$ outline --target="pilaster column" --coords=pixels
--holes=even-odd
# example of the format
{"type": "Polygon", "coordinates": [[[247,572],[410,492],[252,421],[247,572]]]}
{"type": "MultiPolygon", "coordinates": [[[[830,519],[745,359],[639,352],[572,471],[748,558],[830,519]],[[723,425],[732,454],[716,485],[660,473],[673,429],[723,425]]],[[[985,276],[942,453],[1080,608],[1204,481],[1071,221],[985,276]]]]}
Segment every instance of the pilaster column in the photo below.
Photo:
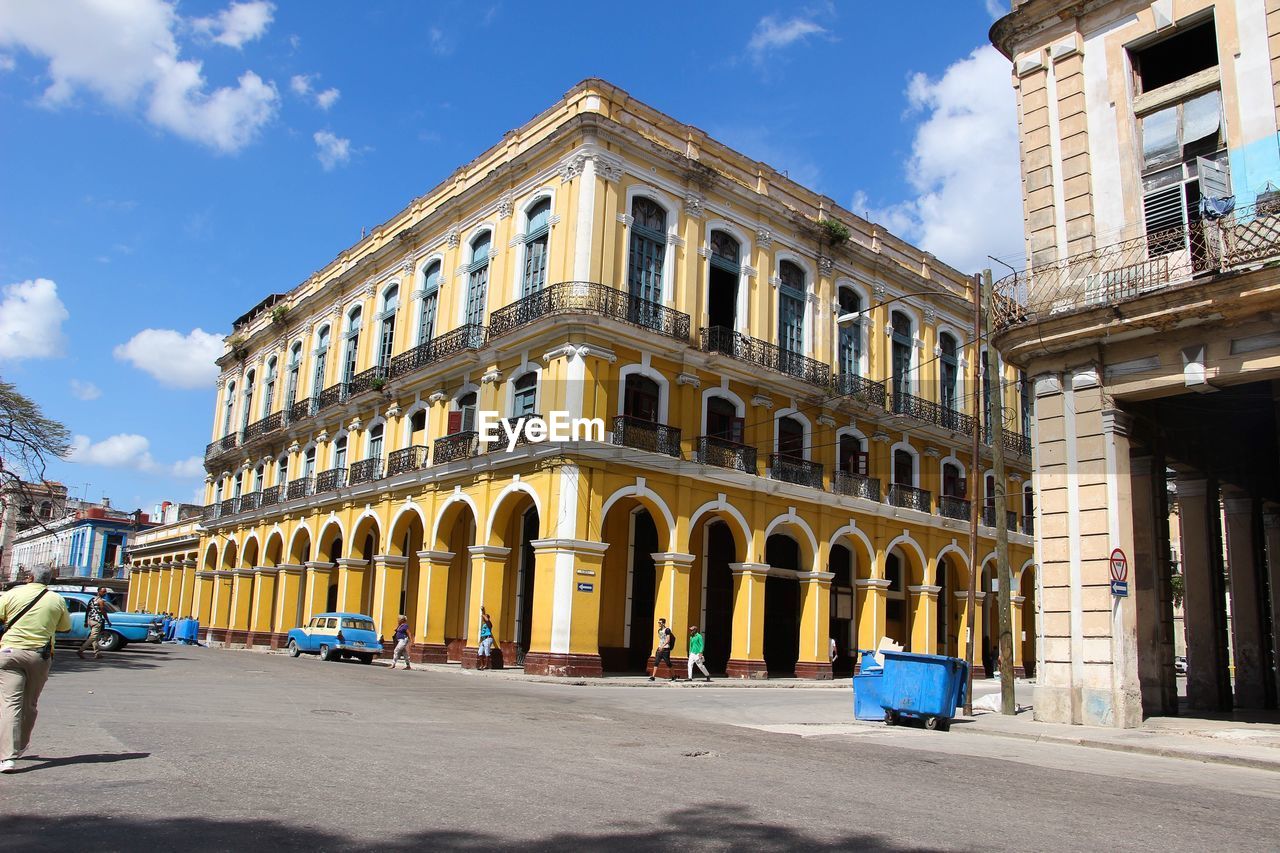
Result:
{"type": "Polygon", "coordinates": [[[178,616],[183,582],[183,561],[179,560],[171,563],[169,571],[169,586],[163,607],[164,611],[178,616]]]}
{"type": "Polygon", "coordinates": [[[304,581],[302,618],[304,622],[316,614],[327,611],[328,593],[331,582],[331,577],[335,567],[333,563],[314,561],[305,562],[306,572],[304,581]]]}
{"type": "Polygon", "coordinates": [[[854,580],[857,600],[858,632],[858,649],[875,649],[884,636],[887,623],[887,591],[892,584],[889,580],[881,578],[865,578],[854,580]]]}
{"type": "Polygon", "coordinates": [[[342,612],[365,613],[363,591],[369,561],[357,559],[340,558],[336,560],[338,568],[338,583],[337,610],[342,612]]]}
{"type": "Polygon", "coordinates": [[[533,607],[530,647],[525,656],[525,671],[534,674],[581,677],[602,675],[599,651],[599,633],[602,567],[608,543],[573,539],[541,539],[533,541],[536,601],[533,607]]]}
{"type": "MultiPolygon", "coordinates": [[[[968,650],[968,640],[970,628],[968,613],[968,593],[966,589],[953,591],[954,609],[958,614],[956,634],[957,645],[955,651],[955,656],[967,660],[968,650]]],[[[975,595],[975,620],[981,620],[980,597],[984,594],[978,590],[975,595]]],[[[975,638],[974,657],[980,656],[980,649],[975,638]]],[[[970,668],[974,667],[974,661],[969,659],[970,668]]]]}
{"type": "Polygon", "coordinates": [[[729,563],[733,579],[733,625],[730,656],[726,669],[727,677],[762,679],[767,678],[767,668],[763,655],[763,632],[766,578],[770,567],[764,563],[729,563]]]}
{"type": "MultiPolygon", "coordinates": [[[[1270,605],[1272,618],[1272,645],[1273,653],[1280,657],[1280,506],[1268,503],[1264,508],[1262,519],[1263,525],[1263,540],[1269,576],[1269,586],[1271,597],[1270,605]]],[[[1274,695],[1280,698],[1280,665],[1273,672],[1275,680],[1274,695]]]]}
{"type": "Polygon", "coordinates": [[[273,647],[280,647],[283,643],[288,631],[295,627],[300,627],[305,620],[303,615],[304,581],[307,570],[305,566],[298,564],[282,564],[277,566],[276,583],[276,601],[271,629],[273,647]]]}
{"type": "Polygon", "coordinates": [[[463,668],[475,668],[479,641],[480,607],[485,607],[492,620],[495,646],[505,642],[510,643],[514,638],[504,637],[502,633],[508,629],[506,621],[506,562],[511,552],[511,548],[496,546],[469,546],[468,551],[471,562],[471,612],[464,614],[464,621],[468,627],[466,646],[463,651],[462,664],[463,668]]]}
{"type": "Polygon", "coordinates": [[[254,572],[252,568],[238,568],[232,572],[232,590],[226,642],[230,644],[246,644],[253,594],[254,572]]]}
{"type": "Polygon", "coordinates": [[[1136,620],[1136,649],[1143,714],[1148,715],[1176,714],[1178,703],[1174,660],[1172,594],[1168,563],[1167,490],[1164,458],[1138,454],[1130,458],[1130,472],[1134,552],[1131,556],[1130,584],[1134,605],[1143,618],[1136,620]]]}
{"type": "Polygon", "coordinates": [[[135,609],[139,596],[140,583],[142,578],[142,574],[137,566],[131,566],[129,572],[129,577],[126,595],[126,601],[128,609],[135,609]]]}
{"type": "Polygon", "coordinates": [[[829,572],[801,572],[796,574],[800,585],[801,611],[799,630],[798,658],[795,667],[796,677],[820,680],[829,680],[833,677],[830,659],[830,606],[831,584],[834,574],[829,572]]]}
{"type": "Polygon", "coordinates": [[[166,586],[164,566],[161,564],[152,570],[148,592],[147,609],[151,612],[156,613],[160,612],[161,594],[162,590],[166,586]]]}
{"type": "Polygon", "coordinates": [[[907,587],[909,599],[908,604],[912,608],[910,650],[917,653],[934,654],[937,647],[937,600],[941,587],[927,584],[907,587]]]}
{"type": "Polygon", "coordinates": [[[210,617],[210,640],[218,642],[225,642],[231,621],[231,605],[234,574],[232,570],[216,570],[214,574],[212,609],[210,617]]]}
{"type": "Polygon", "coordinates": [[[1190,709],[1214,711],[1229,710],[1232,704],[1228,667],[1225,591],[1221,561],[1222,550],[1217,528],[1217,494],[1204,478],[1192,475],[1179,475],[1176,488],[1179,511],[1180,548],[1184,589],[1183,600],[1183,620],[1187,651],[1187,703],[1190,709]]]}
{"type": "Polygon", "coordinates": [[[276,596],[277,568],[260,566],[254,568],[253,591],[249,622],[249,635],[246,641],[247,645],[269,644],[274,648],[273,636],[274,610],[276,596]]]}
{"type": "Polygon", "coordinates": [[[373,611],[372,616],[380,638],[389,640],[394,634],[401,611],[401,594],[404,588],[404,572],[409,559],[404,556],[383,554],[373,556],[374,574],[373,601],[373,611]]]}
{"type": "Polygon", "coordinates": [[[654,624],[649,627],[651,636],[656,637],[656,618],[664,617],[675,639],[671,654],[673,666],[678,670],[687,664],[687,655],[689,616],[689,587],[693,555],[680,553],[653,553],[656,591],[655,598],[654,624]]]}
{"type": "Polygon", "coordinates": [[[1267,695],[1262,622],[1260,568],[1257,564],[1254,543],[1254,508],[1252,499],[1246,492],[1229,486],[1224,491],[1225,536],[1227,549],[1231,615],[1232,649],[1234,672],[1235,703],[1238,708],[1265,708],[1267,695]]]}
{"type": "Polygon", "coordinates": [[[183,561],[181,565],[181,575],[182,579],[177,608],[175,615],[182,618],[194,616],[194,600],[196,573],[196,562],[193,558],[183,561]]]}
{"type": "Polygon", "coordinates": [[[417,552],[421,575],[418,587],[418,605],[417,610],[421,623],[413,626],[415,636],[411,653],[415,662],[446,663],[447,653],[445,631],[450,569],[455,557],[454,552],[427,550],[417,552]]]}
{"type": "Polygon", "coordinates": [[[1025,676],[1024,645],[1023,631],[1024,627],[1023,613],[1026,597],[1022,595],[1011,595],[1011,615],[1014,661],[1015,672],[1025,676]]]}
{"type": "Polygon", "coordinates": [[[194,616],[201,627],[209,628],[211,624],[216,573],[212,571],[196,571],[192,610],[194,616]]]}

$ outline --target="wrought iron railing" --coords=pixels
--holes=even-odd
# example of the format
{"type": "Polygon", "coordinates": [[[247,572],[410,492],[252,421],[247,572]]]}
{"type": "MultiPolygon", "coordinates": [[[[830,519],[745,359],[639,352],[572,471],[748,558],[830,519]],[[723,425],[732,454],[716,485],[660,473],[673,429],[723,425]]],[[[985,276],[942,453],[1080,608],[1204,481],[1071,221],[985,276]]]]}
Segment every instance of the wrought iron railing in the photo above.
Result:
{"type": "Polygon", "coordinates": [[[994,320],[1001,328],[1038,321],[1057,314],[1106,305],[1113,305],[1190,280],[1195,274],[1223,271],[1276,258],[1280,253],[1280,204],[1260,202],[1236,209],[1218,219],[1201,219],[1175,228],[1096,248],[1055,262],[1034,266],[998,281],[994,288],[994,320]]]}
{"type": "Polygon", "coordinates": [[[834,377],[832,385],[833,393],[879,407],[884,408],[886,403],[887,395],[885,384],[854,374],[839,374],[834,377]]]}
{"type": "Polygon", "coordinates": [[[316,412],[315,398],[308,397],[290,404],[288,411],[289,412],[288,419],[289,423],[296,423],[310,416],[316,412]]]}
{"type": "Polygon", "coordinates": [[[682,341],[689,340],[690,316],[657,303],[599,283],[574,281],[553,284],[493,312],[490,318],[489,333],[491,338],[500,337],[544,317],[559,314],[587,314],[605,317],[641,327],[667,337],[682,341]]]}
{"type": "MultiPolygon", "coordinates": [[[[995,520],[996,516],[995,507],[989,504],[983,507],[981,520],[982,525],[988,527],[995,527],[995,520]]],[[[1011,510],[1007,510],[1005,520],[1006,529],[1012,532],[1018,531],[1017,517],[1017,513],[1011,510]]]]}
{"type": "Polygon", "coordinates": [[[881,485],[879,479],[844,471],[836,471],[832,481],[832,491],[838,494],[866,499],[877,502],[881,502],[881,485]]]}
{"type": "Polygon", "coordinates": [[[321,493],[336,490],[342,488],[346,485],[346,479],[347,469],[344,467],[326,470],[317,475],[315,479],[315,489],[316,493],[321,493]]]}
{"type": "Polygon", "coordinates": [[[256,509],[260,506],[261,492],[251,492],[241,496],[238,512],[248,512],[256,509]]]}
{"type": "Polygon", "coordinates": [[[240,499],[239,497],[228,498],[223,500],[219,512],[219,516],[224,517],[235,514],[239,511],[240,499]]]}
{"type": "Polygon", "coordinates": [[[386,476],[390,477],[407,472],[419,470],[426,467],[428,456],[428,448],[424,446],[413,446],[392,452],[388,456],[386,476]]]}
{"type": "Polygon", "coordinates": [[[279,501],[279,497],[281,489],[279,485],[263,488],[259,501],[259,506],[263,508],[276,505],[279,501]]]}
{"type": "Polygon", "coordinates": [[[1017,455],[1029,457],[1031,453],[1031,444],[1030,439],[1027,435],[1020,433],[1006,430],[1003,434],[1004,447],[1007,451],[1017,455]]]}
{"type": "Polygon", "coordinates": [[[497,432],[498,437],[497,441],[487,445],[486,450],[490,452],[499,452],[506,451],[509,443],[508,436],[514,434],[515,438],[514,447],[520,447],[531,443],[524,430],[524,422],[533,419],[541,419],[541,415],[533,413],[510,418],[503,418],[497,432]]]}
{"type": "Polygon", "coordinates": [[[457,460],[476,456],[479,450],[479,433],[475,431],[465,431],[441,437],[435,440],[433,444],[432,460],[435,465],[445,464],[457,460]]]}
{"type": "Polygon", "coordinates": [[[938,410],[939,418],[938,425],[946,429],[971,437],[977,427],[977,419],[972,416],[959,412],[947,406],[939,405],[938,410]]]}
{"type": "Polygon", "coordinates": [[[348,383],[343,382],[329,387],[322,391],[316,400],[316,411],[317,413],[334,406],[340,404],[346,400],[348,396],[348,383]]]}
{"type": "Polygon", "coordinates": [[[931,512],[931,492],[926,490],[902,484],[890,484],[888,491],[888,503],[897,507],[911,509],[927,513],[931,512]]]}
{"type": "Polygon", "coordinates": [[[348,397],[353,396],[372,390],[381,390],[384,386],[389,377],[389,370],[387,365],[377,365],[355,375],[348,385],[348,397]]]}
{"type": "Polygon", "coordinates": [[[757,474],[757,448],[715,436],[699,436],[697,439],[696,458],[699,463],[737,470],[753,474],[757,474]]]}
{"type": "Polygon", "coordinates": [[[468,324],[422,343],[392,359],[389,365],[388,374],[389,378],[394,378],[415,372],[430,364],[462,351],[478,349],[484,345],[486,338],[486,327],[482,325],[468,324]]]}
{"type": "Polygon", "coordinates": [[[287,499],[292,500],[314,494],[315,477],[305,477],[292,480],[287,485],[287,499]]]}
{"type": "Polygon", "coordinates": [[[221,451],[221,441],[215,441],[210,443],[206,446],[205,457],[206,460],[216,457],[221,451]]]}
{"type": "Polygon", "coordinates": [[[785,454],[770,454],[768,461],[770,478],[776,480],[818,489],[823,489],[823,465],[785,454]]]}
{"type": "Polygon", "coordinates": [[[960,497],[947,495],[943,495],[938,497],[938,514],[943,517],[970,522],[971,516],[971,502],[967,499],[960,497]]]}
{"type": "Polygon", "coordinates": [[[908,393],[895,391],[892,395],[890,410],[896,414],[901,414],[929,424],[940,424],[941,420],[939,405],[933,402],[908,393]]]}
{"type": "Polygon", "coordinates": [[[1011,510],[1006,512],[1006,529],[1011,532],[1016,532],[1018,528],[1017,512],[1011,510]]]}
{"type": "Polygon", "coordinates": [[[247,444],[251,441],[280,429],[284,424],[284,412],[276,412],[247,426],[243,434],[243,442],[247,444]]]}
{"type": "Polygon", "coordinates": [[[220,514],[221,504],[219,503],[212,503],[214,504],[205,505],[202,512],[202,520],[205,522],[209,522],[218,518],[220,514]]]}
{"type": "Polygon", "coordinates": [[[702,329],[700,333],[700,348],[705,352],[723,354],[735,359],[789,375],[813,385],[829,387],[831,383],[830,366],[814,359],[785,350],[773,344],[741,334],[729,328],[716,326],[702,329]]]}
{"type": "Polygon", "coordinates": [[[379,456],[355,462],[351,465],[348,477],[348,484],[353,485],[377,480],[381,478],[382,466],[382,460],[379,456]]]}
{"type": "Polygon", "coordinates": [[[681,454],[681,429],[663,424],[625,415],[615,416],[613,422],[612,443],[616,445],[630,447],[679,458],[681,454]]]}

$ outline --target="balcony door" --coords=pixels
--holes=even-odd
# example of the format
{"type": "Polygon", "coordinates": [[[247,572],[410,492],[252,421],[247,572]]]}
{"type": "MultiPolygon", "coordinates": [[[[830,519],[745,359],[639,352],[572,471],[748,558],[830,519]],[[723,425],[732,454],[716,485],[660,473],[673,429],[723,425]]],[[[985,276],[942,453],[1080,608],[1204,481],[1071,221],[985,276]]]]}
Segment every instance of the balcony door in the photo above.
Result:
{"type": "Polygon", "coordinates": [[[793,417],[783,417],[778,420],[778,454],[784,458],[791,460],[804,460],[805,456],[804,437],[804,430],[802,424],[793,417]]]}
{"type": "Polygon", "coordinates": [[[838,448],[838,467],[840,471],[863,476],[868,476],[868,454],[864,451],[862,441],[853,435],[844,434],[839,437],[838,448]]]}
{"type": "Polygon", "coordinates": [[[900,395],[910,394],[910,374],[913,343],[911,322],[909,317],[901,312],[894,312],[892,316],[891,364],[892,370],[892,389],[895,399],[900,395]]]}
{"type": "Polygon", "coordinates": [[[471,325],[483,325],[489,276],[489,263],[491,247],[491,235],[486,232],[477,237],[472,243],[472,258],[469,268],[469,273],[465,322],[471,325]]]}
{"type": "Polygon", "coordinates": [[[838,374],[855,377],[860,374],[861,352],[861,296],[850,287],[842,287],[839,292],[839,310],[841,315],[854,315],[855,319],[842,323],[838,331],[838,374]]]}
{"type": "Polygon", "coordinates": [[[739,444],[743,443],[743,435],[744,419],[738,416],[736,408],[732,402],[722,397],[714,396],[708,399],[707,406],[706,428],[708,436],[731,441],[739,444]]]}
{"type": "Polygon", "coordinates": [[[805,275],[802,269],[795,264],[788,261],[782,261],[779,266],[779,307],[778,334],[779,346],[784,353],[802,356],[804,343],[803,337],[805,294],[805,275]]]}
{"type": "Polygon", "coordinates": [[[943,466],[942,491],[944,496],[959,498],[965,498],[967,487],[966,480],[959,466],[949,463],[943,466]]]}
{"type": "Polygon", "coordinates": [[[362,316],[362,311],[358,307],[350,313],[348,320],[348,330],[345,342],[343,372],[342,383],[351,383],[356,371],[362,316]]]}
{"type": "Polygon", "coordinates": [[[940,359],[940,402],[944,410],[952,412],[958,411],[958,373],[957,343],[955,338],[946,332],[939,337],[940,359]]]}
{"type": "Polygon", "coordinates": [[[665,259],[667,221],[666,211],[653,200],[643,197],[636,197],[632,201],[628,271],[628,291],[631,296],[655,303],[660,302],[662,298],[663,272],[665,259]]]}
{"type": "Polygon", "coordinates": [[[738,241],[724,231],[712,231],[710,237],[710,249],[708,291],[708,326],[714,328],[718,327],[733,330],[737,328],[737,313],[739,280],[741,273],[740,248],[738,241]]]}
{"type": "Polygon", "coordinates": [[[894,451],[893,466],[893,482],[897,485],[913,487],[915,483],[915,457],[906,450],[900,449],[894,451]]]}
{"type": "Polygon", "coordinates": [[[550,220],[550,200],[545,198],[534,204],[527,213],[528,219],[524,241],[524,264],[521,296],[528,296],[542,289],[546,283],[548,256],[548,243],[550,220]]]}
{"type": "Polygon", "coordinates": [[[448,434],[452,435],[464,432],[473,432],[476,428],[476,415],[477,397],[474,392],[469,392],[455,400],[455,409],[448,414],[448,434]]]}
{"type": "Polygon", "coordinates": [[[624,388],[624,413],[627,417],[637,420],[652,422],[658,422],[659,412],[660,390],[656,382],[648,377],[633,374],[626,377],[624,388]]]}

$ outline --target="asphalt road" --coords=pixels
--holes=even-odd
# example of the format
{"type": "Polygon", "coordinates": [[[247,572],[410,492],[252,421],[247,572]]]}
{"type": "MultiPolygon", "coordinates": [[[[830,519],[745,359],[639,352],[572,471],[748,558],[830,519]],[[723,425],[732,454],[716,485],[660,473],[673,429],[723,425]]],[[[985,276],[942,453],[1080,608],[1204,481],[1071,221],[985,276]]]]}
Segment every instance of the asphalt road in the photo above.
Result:
{"type": "Polygon", "coordinates": [[[841,727],[849,695],[843,690],[713,689],[566,686],[506,681],[480,673],[400,671],[263,654],[168,646],[133,648],[96,663],[61,653],[45,695],[33,750],[40,759],[21,762],[22,772],[0,776],[0,843],[7,850],[471,850],[488,852],[503,848],[645,850],[691,849],[1274,850],[1280,838],[1280,774],[975,735],[958,726],[949,733],[841,727]]]}

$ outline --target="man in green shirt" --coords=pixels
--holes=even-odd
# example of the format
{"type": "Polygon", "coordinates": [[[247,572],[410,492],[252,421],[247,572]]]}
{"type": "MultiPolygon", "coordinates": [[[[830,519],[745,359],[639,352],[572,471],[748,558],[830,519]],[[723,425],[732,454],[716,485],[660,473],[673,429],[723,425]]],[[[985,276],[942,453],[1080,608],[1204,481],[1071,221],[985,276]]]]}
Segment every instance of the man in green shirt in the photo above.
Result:
{"type": "Polygon", "coordinates": [[[703,635],[699,632],[696,624],[689,627],[690,637],[688,647],[688,680],[693,681],[695,663],[702,671],[705,682],[710,682],[709,672],[706,667],[703,653],[705,644],[703,635]]]}
{"type": "Polygon", "coordinates": [[[7,626],[0,640],[0,773],[15,770],[15,761],[26,751],[37,716],[37,703],[51,668],[53,644],[56,632],[71,630],[69,610],[62,596],[46,589],[54,574],[50,567],[25,572],[26,583],[0,595],[0,622],[7,626]]]}

